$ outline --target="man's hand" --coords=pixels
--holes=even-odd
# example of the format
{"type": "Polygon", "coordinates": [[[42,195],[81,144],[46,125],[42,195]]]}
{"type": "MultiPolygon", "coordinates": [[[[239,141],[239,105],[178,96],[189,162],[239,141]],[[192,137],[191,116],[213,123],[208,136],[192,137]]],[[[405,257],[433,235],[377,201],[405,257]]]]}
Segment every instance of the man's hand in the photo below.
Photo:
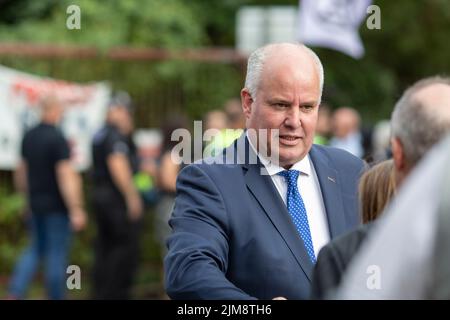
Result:
{"type": "Polygon", "coordinates": [[[69,217],[72,229],[76,232],[80,231],[86,226],[87,216],[83,208],[82,185],[81,177],[74,169],[70,161],[71,160],[60,160],[56,166],[56,171],[58,183],[62,196],[69,211],[69,217]]]}
{"type": "Polygon", "coordinates": [[[71,209],[69,212],[69,217],[71,225],[73,231],[78,232],[84,229],[87,223],[87,215],[83,208],[76,207],[78,208],[71,209]]]}
{"type": "Polygon", "coordinates": [[[135,221],[140,219],[142,215],[143,211],[143,204],[141,199],[139,195],[132,195],[127,198],[127,205],[128,215],[131,221],[135,221]]]}

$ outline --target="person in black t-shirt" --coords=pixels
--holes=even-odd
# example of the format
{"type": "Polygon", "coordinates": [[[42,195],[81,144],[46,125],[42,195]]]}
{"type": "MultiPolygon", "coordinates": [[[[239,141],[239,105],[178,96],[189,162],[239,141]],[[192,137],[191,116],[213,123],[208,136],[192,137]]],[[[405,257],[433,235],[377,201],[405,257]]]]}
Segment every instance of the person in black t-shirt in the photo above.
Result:
{"type": "Polygon", "coordinates": [[[27,195],[31,226],[31,243],[17,264],[11,280],[9,292],[10,298],[24,298],[29,282],[31,281],[40,259],[45,259],[47,292],[50,299],[64,299],[67,261],[70,246],[71,230],[78,231],[84,228],[86,221],[86,214],[83,207],[81,181],[80,177],[72,168],[68,143],[57,127],[62,115],[63,109],[61,102],[53,96],[43,99],[42,106],[42,116],[41,123],[26,133],[22,143],[22,159],[16,171],[16,183],[19,191],[27,195]]]}
{"type": "Polygon", "coordinates": [[[93,299],[130,299],[130,290],[137,267],[139,246],[139,230],[143,207],[142,201],[139,193],[133,182],[133,174],[137,172],[138,167],[136,150],[131,140],[131,134],[133,125],[128,102],[122,97],[115,97],[109,107],[106,126],[95,135],[93,142],[93,180],[94,184],[93,203],[97,225],[97,241],[95,251],[95,261],[93,279],[93,299]]]}

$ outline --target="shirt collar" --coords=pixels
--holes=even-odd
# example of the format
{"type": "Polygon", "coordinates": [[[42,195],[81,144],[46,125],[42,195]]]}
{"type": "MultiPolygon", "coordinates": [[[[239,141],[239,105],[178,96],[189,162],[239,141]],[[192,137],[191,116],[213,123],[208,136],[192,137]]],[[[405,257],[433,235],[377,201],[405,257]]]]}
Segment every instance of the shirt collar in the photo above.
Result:
{"type": "MultiPolygon", "coordinates": [[[[247,139],[252,149],[258,156],[261,162],[265,167],[269,175],[272,176],[277,174],[285,169],[270,161],[266,158],[258,153],[251,140],[248,135],[248,132],[246,132],[247,139]]],[[[308,153],[304,158],[294,164],[289,170],[298,170],[302,174],[309,176],[311,173],[311,163],[308,153]]]]}

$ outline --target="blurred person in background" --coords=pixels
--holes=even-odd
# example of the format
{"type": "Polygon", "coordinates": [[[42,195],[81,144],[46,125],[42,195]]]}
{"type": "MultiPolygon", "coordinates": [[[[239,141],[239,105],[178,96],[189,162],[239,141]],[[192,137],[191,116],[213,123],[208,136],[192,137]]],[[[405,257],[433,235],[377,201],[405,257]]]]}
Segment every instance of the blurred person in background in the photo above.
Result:
{"type": "Polygon", "coordinates": [[[373,130],[372,140],[372,147],[373,161],[376,162],[382,161],[387,159],[392,158],[392,153],[390,145],[391,131],[391,126],[389,120],[383,120],[378,122],[375,126],[373,130]]]}
{"type": "Polygon", "coordinates": [[[225,112],[217,109],[207,112],[203,119],[203,128],[206,141],[204,141],[203,153],[204,157],[210,156],[221,150],[220,144],[221,145],[220,141],[227,127],[227,116],[225,112]]]}
{"type": "Polygon", "coordinates": [[[238,99],[231,99],[226,102],[224,107],[224,111],[226,116],[226,127],[220,130],[220,131],[207,146],[204,154],[208,156],[214,156],[218,154],[225,148],[231,145],[235,140],[241,136],[244,130],[245,126],[245,118],[244,114],[242,110],[241,101],[238,99]]]}
{"type": "Polygon", "coordinates": [[[162,127],[162,133],[163,137],[162,144],[162,149],[160,157],[158,161],[158,169],[156,182],[159,193],[159,198],[156,209],[155,234],[161,249],[161,257],[164,257],[167,251],[166,244],[167,237],[170,235],[171,230],[168,223],[174,205],[176,193],[176,182],[178,174],[184,165],[183,163],[179,164],[176,162],[181,162],[181,158],[176,161],[172,157],[178,156],[175,154],[171,154],[172,148],[180,142],[176,141],[172,141],[171,136],[174,131],[178,129],[188,129],[188,120],[183,116],[175,116],[165,121],[162,127]]]}
{"type": "Polygon", "coordinates": [[[203,126],[204,131],[211,129],[216,129],[220,131],[221,130],[226,128],[227,126],[227,117],[224,111],[216,109],[206,113],[203,120],[204,122],[204,128],[203,126]]]}
{"type": "Polygon", "coordinates": [[[348,299],[415,299],[426,298],[425,291],[432,288],[421,286],[429,280],[431,255],[434,244],[435,221],[442,185],[438,182],[445,173],[448,162],[445,146],[440,155],[437,150],[416,170],[420,171],[410,177],[411,173],[430,149],[446,136],[450,131],[450,78],[430,77],[419,81],[407,89],[395,106],[391,119],[392,138],[391,142],[397,182],[401,189],[386,213],[373,227],[355,258],[349,266],[338,292],[339,298],[348,299]],[[367,267],[375,264],[382,273],[382,286],[376,290],[367,286],[368,280],[367,267]]]}
{"type": "Polygon", "coordinates": [[[134,183],[140,193],[144,203],[144,211],[147,211],[147,209],[154,208],[158,200],[158,190],[156,184],[156,177],[158,173],[158,169],[157,160],[161,151],[161,144],[162,136],[158,129],[147,130],[139,130],[133,134],[133,140],[135,143],[138,156],[139,168],[138,172],[134,174],[134,183]]]}
{"type": "Polygon", "coordinates": [[[225,112],[227,116],[227,128],[232,129],[237,131],[236,136],[239,132],[239,137],[245,128],[245,116],[242,110],[242,104],[240,99],[235,98],[227,101],[224,108],[225,112]]]}
{"type": "MultiPolygon", "coordinates": [[[[155,208],[154,233],[156,240],[160,247],[161,267],[160,273],[161,275],[161,284],[163,287],[164,272],[162,263],[163,259],[167,252],[166,242],[171,232],[170,227],[168,223],[174,206],[176,194],[176,183],[178,175],[181,170],[185,165],[180,158],[172,158],[180,156],[176,153],[171,153],[174,147],[179,143],[176,139],[174,142],[171,138],[173,132],[178,129],[187,129],[189,123],[187,118],[181,115],[177,115],[170,118],[165,121],[161,128],[162,134],[162,148],[161,153],[157,161],[158,165],[156,176],[156,186],[158,190],[158,200],[155,208]]],[[[161,297],[166,299],[167,297],[161,297]]]]}
{"type": "Polygon", "coordinates": [[[327,103],[321,102],[318,113],[318,118],[315,136],[314,139],[314,144],[328,145],[329,141],[329,137],[331,130],[331,109],[327,103]]]}
{"type": "Polygon", "coordinates": [[[108,108],[106,124],[93,138],[93,181],[94,185],[93,198],[93,208],[95,212],[97,231],[97,238],[95,250],[95,261],[93,277],[93,298],[98,299],[129,299],[139,256],[139,239],[143,206],[142,200],[133,180],[133,176],[138,169],[137,153],[131,138],[133,127],[131,108],[131,100],[127,93],[120,92],[113,97],[108,108]]]}
{"type": "Polygon", "coordinates": [[[330,146],[342,149],[347,151],[358,157],[362,158],[364,154],[362,136],[360,130],[360,115],[355,109],[347,107],[343,107],[336,110],[332,115],[333,136],[330,141],[330,146]]]}
{"type": "Polygon", "coordinates": [[[85,227],[87,216],[84,208],[81,177],[74,169],[70,161],[70,152],[68,143],[57,126],[60,122],[64,111],[62,102],[54,96],[50,96],[43,99],[41,106],[42,110],[40,123],[25,134],[22,143],[21,154],[22,158],[16,172],[15,178],[18,191],[26,195],[30,214],[30,229],[31,243],[19,260],[12,275],[9,291],[10,299],[20,299],[25,297],[26,290],[34,275],[40,260],[44,260],[45,266],[45,281],[49,299],[63,299],[65,295],[67,261],[70,249],[71,237],[71,231],[80,231],[85,227]]]}

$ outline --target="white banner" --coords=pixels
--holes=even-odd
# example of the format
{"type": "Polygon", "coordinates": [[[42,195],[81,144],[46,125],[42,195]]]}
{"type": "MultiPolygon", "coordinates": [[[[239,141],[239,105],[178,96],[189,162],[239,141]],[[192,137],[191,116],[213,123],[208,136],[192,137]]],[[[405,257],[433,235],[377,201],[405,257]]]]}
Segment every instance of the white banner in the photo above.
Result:
{"type": "Polygon", "coordinates": [[[364,48],[360,38],[358,29],[366,16],[367,7],[371,4],[371,0],[301,0],[299,10],[299,41],[307,45],[329,48],[340,51],[355,58],[361,58],[364,54],[364,48]]]}
{"type": "Polygon", "coordinates": [[[26,130],[37,124],[40,116],[38,103],[42,97],[51,94],[63,101],[66,107],[61,126],[71,148],[71,158],[78,169],[83,170],[89,167],[91,162],[91,139],[95,132],[103,125],[106,113],[106,108],[110,98],[111,90],[107,84],[101,83],[82,85],[54,79],[35,76],[0,66],[0,169],[14,169],[20,157],[20,147],[23,134],[26,130]]]}

